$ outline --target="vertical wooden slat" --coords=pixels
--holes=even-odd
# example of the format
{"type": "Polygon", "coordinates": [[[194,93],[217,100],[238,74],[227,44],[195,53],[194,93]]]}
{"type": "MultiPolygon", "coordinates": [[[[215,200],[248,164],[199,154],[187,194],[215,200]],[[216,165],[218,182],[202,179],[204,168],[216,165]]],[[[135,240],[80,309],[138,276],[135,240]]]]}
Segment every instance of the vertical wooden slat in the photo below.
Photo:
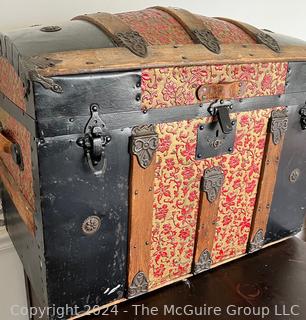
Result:
{"type": "Polygon", "coordinates": [[[276,143],[272,126],[273,126],[273,118],[271,118],[270,131],[267,135],[266,142],[262,164],[260,178],[258,186],[257,197],[256,203],[253,216],[249,239],[248,251],[253,252],[260,249],[264,244],[264,238],[269,217],[270,209],[274,191],[277,175],[280,157],[284,139],[284,132],[286,129],[288,119],[286,116],[282,118],[285,123],[284,128],[278,127],[278,139],[276,143]]]}
{"type": "Polygon", "coordinates": [[[129,231],[130,235],[129,244],[129,261],[128,274],[129,296],[134,296],[143,293],[147,291],[147,281],[149,273],[150,247],[152,224],[153,215],[154,179],[156,164],[156,155],[153,155],[151,164],[146,168],[142,168],[139,164],[137,157],[133,155],[131,160],[130,197],[130,214],[129,231]],[[143,285],[139,287],[140,291],[135,294],[135,290],[131,287],[135,284],[135,281],[143,282],[143,285]],[[137,279],[138,276],[139,281],[137,279]]]}
{"type": "Polygon", "coordinates": [[[213,248],[214,238],[219,207],[220,196],[220,192],[224,179],[222,170],[218,167],[213,167],[205,170],[204,175],[202,178],[201,187],[199,211],[195,243],[193,273],[199,273],[210,268],[211,262],[211,253],[213,248]]]}

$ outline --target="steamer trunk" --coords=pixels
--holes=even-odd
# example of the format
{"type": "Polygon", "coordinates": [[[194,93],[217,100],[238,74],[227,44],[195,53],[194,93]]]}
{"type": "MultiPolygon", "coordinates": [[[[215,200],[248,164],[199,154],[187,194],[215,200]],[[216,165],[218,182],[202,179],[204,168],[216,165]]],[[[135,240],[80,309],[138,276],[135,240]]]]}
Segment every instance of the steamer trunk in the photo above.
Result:
{"type": "MultiPolygon", "coordinates": [[[[306,131],[306,47],[304,42],[257,29],[249,25],[224,18],[206,18],[178,9],[156,7],[141,11],[114,15],[103,13],[80,16],[61,26],[40,26],[1,35],[0,82],[1,99],[0,174],[3,185],[2,197],[7,229],[22,261],[29,281],[29,297],[33,304],[45,307],[72,307],[64,318],[88,313],[139,295],[235,259],[293,235],[300,230],[305,212],[306,196],[302,191],[306,183],[304,142],[306,131]]],[[[46,314],[46,319],[58,319],[60,315],[46,314]]]]}

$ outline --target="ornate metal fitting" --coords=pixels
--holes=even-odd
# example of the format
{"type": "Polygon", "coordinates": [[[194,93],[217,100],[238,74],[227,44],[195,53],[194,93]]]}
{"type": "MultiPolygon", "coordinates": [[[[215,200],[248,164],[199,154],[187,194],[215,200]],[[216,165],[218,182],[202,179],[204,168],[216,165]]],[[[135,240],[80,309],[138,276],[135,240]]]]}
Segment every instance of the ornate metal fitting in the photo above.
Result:
{"type": "Polygon", "coordinates": [[[298,182],[296,181],[299,179],[300,175],[301,172],[299,168],[295,168],[290,174],[289,177],[289,181],[292,183],[298,182]]]}
{"type": "Polygon", "coordinates": [[[256,34],[256,36],[257,42],[265,45],[271,49],[272,50],[278,53],[280,52],[280,48],[279,45],[275,39],[271,36],[264,32],[260,32],[256,34]]]}
{"type": "Polygon", "coordinates": [[[120,32],[116,34],[115,35],[114,40],[116,44],[120,47],[125,47],[127,48],[136,55],[142,57],[146,57],[148,53],[147,48],[147,44],[143,37],[137,32],[135,31],[130,31],[126,32],[120,32]]]}
{"type": "Polygon", "coordinates": [[[301,116],[300,119],[301,126],[302,130],[306,130],[306,107],[302,107],[299,112],[300,116],[301,116]]]}
{"type": "Polygon", "coordinates": [[[259,229],[256,233],[252,241],[252,242],[249,243],[249,250],[247,251],[251,252],[249,253],[254,252],[262,248],[264,244],[264,234],[262,229],[259,229]]]}
{"type": "Polygon", "coordinates": [[[91,235],[95,233],[100,229],[101,225],[101,219],[97,216],[91,216],[87,218],[86,218],[83,223],[82,225],[82,229],[85,234],[87,235],[91,235]]]}
{"type": "Polygon", "coordinates": [[[217,54],[221,53],[220,52],[220,47],[218,39],[216,38],[210,30],[206,29],[202,29],[200,30],[197,29],[193,30],[194,37],[203,45],[209,50],[214,53],[217,54]]]}
{"type": "Polygon", "coordinates": [[[284,135],[288,128],[288,116],[287,109],[283,109],[285,110],[273,110],[271,116],[271,130],[273,143],[276,145],[279,143],[283,135],[284,135]]]}
{"type": "Polygon", "coordinates": [[[144,272],[138,272],[133,279],[131,284],[128,290],[128,296],[131,297],[135,297],[145,293],[148,291],[148,282],[144,272]]]}
{"type": "Polygon", "coordinates": [[[198,274],[204,271],[206,271],[210,269],[212,262],[211,256],[208,250],[206,248],[201,254],[199,259],[197,263],[195,263],[194,268],[193,274],[198,274]]]}
{"type": "Polygon", "coordinates": [[[213,167],[205,170],[202,178],[201,185],[201,191],[207,193],[207,198],[209,202],[211,202],[215,201],[219,193],[224,181],[224,175],[220,167],[213,167]]]}
{"type": "MultiPolygon", "coordinates": [[[[53,60],[48,58],[36,57],[27,57],[21,59],[20,64],[22,65],[23,69],[30,79],[34,82],[36,82],[43,86],[46,89],[51,90],[56,93],[60,94],[64,92],[61,86],[55,82],[52,78],[48,78],[44,77],[38,73],[38,69],[43,69],[54,66],[55,65],[60,61],[58,60],[53,60]]],[[[29,87],[28,90],[26,91],[29,91],[29,87]]]]}
{"type": "Polygon", "coordinates": [[[40,31],[45,32],[57,32],[61,30],[62,28],[58,26],[45,26],[47,27],[42,27],[40,30],[40,31]]]}
{"type": "Polygon", "coordinates": [[[145,169],[151,164],[153,156],[158,146],[158,136],[155,130],[154,125],[144,125],[142,126],[137,126],[132,129],[132,137],[131,150],[132,154],[136,155],[140,166],[145,169]]]}
{"type": "Polygon", "coordinates": [[[87,159],[89,166],[93,172],[97,175],[103,174],[106,168],[105,149],[106,145],[111,141],[111,137],[106,133],[105,124],[99,116],[98,111],[99,106],[97,104],[93,104],[90,108],[91,112],[91,117],[88,122],[85,128],[85,135],[77,140],[77,144],[84,149],[85,155],[87,159]]]}

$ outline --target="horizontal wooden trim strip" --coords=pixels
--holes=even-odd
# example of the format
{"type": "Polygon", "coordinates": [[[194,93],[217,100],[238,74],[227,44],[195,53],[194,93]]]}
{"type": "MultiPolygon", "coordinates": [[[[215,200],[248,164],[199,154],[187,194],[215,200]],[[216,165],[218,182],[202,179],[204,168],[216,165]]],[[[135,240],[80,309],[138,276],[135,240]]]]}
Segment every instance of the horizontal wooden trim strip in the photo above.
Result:
{"type": "Polygon", "coordinates": [[[11,175],[8,171],[2,160],[0,160],[0,177],[3,183],[6,190],[10,196],[22,220],[23,220],[32,236],[34,237],[35,232],[34,209],[30,205],[26,199],[23,195],[19,190],[19,188],[11,175]]]}
{"type": "Polygon", "coordinates": [[[209,51],[203,46],[199,44],[192,44],[194,45],[156,46],[148,47],[148,56],[144,58],[138,57],[125,48],[110,48],[83,50],[52,53],[41,55],[40,57],[59,61],[53,66],[38,70],[39,74],[47,77],[88,73],[137,69],[144,68],[153,68],[160,67],[225,64],[258,63],[300,61],[306,61],[306,46],[283,46],[280,53],[274,52],[262,44],[250,44],[246,45],[228,44],[221,45],[221,53],[217,55],[209,51]]]}

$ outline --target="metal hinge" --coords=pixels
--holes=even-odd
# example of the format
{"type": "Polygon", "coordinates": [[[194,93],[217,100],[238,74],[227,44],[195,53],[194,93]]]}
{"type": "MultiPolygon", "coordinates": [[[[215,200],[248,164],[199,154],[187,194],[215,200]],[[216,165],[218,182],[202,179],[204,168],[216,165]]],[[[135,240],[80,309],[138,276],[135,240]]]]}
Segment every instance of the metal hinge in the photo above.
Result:
{"type": "Polygon", "coordinates": [[[105,124],[99,116],[98,111],[99,106],[96,104],[90,105],[91,116],[85,128],[85,135],[77,140],[77,144],[84,149],[85,155],[88,162],[89,166],[96,176],[104,173],[106,168],[105,148],[107,144],[111,141],[111,136],[106,133],[105,124]]]}

